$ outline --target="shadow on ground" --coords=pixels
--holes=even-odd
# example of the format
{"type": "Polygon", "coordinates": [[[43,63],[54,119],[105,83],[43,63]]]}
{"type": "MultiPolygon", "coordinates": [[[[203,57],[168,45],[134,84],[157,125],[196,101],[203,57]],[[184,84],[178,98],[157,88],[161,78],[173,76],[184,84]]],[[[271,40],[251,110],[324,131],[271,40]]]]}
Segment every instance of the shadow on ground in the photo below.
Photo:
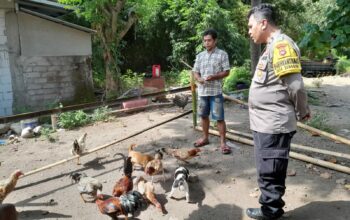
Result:
{"type": "Polygon", "coordinates": [[[311,202],[308,204],[304,206],[298,208],[287,213],[288,218],[286,219],[295,220],[346,220],[350,219],[350,201],[339,201],[325,202],[317,201],[315,202],[311,202]]]}

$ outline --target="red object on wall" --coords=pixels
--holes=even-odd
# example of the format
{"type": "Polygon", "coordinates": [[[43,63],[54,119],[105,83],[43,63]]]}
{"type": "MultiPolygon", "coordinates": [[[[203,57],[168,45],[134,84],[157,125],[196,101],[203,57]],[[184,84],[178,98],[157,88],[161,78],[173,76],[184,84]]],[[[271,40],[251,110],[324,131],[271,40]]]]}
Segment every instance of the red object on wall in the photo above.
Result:
{"type": "Polygon", "coordinates": [[[153,65],[152,68],[152,77],[160,77],[161,73],[161,66],[159,65],[153,65]]]}
{"type": "Polygon", "coordinates": [[[139,99],[127,101],[122,103],[122,105],[124,109],[133,108],[140,107],[144,106],[148,104],[148,99],[144,98],[140,99],[139,99]]]}

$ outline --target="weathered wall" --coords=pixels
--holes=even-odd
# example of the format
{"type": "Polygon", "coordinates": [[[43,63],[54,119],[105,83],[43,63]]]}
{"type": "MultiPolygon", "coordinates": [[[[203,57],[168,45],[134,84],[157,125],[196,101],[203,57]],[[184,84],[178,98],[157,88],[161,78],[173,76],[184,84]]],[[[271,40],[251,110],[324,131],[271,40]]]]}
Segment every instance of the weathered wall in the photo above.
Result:
{"type": "Polygon", "coordinates": [[[31,15],[21,12],[18,13],[19,28],[21,39],[21,50],[23,56],[73,56],[90,55],[92,54],[91,43],[91,34],[81,31],[31,15]]]}
{"type": "Polygon", "coordinates": [[[25,98],[25,106],[21,105],[24,103],[16,103],[17,109],[20,111],[23,107],[29,110],[33,110],[46,109],[59,102],[71,102],[73,103],[90,101],[93,97],[93,91],[91,75],[91,62],[89,56],[41,57],[31,57],[21,56],[17,61],[17,65],[20,70],[23,77],[23,95],[25,98]]]}
{"type": "Polygon", "coordinates": [[[10,68],[9,56],[7,44],[8,38],[6,35],[5,20],[5,9],[0,9],[0,116],[12,115],[13,94],[12,89],[12,82],[10,68]]]}
{"type": "MultiPolygon", "coordinates": [[[[90,60],[91,55],[87,55],[81,54],[77,56],[70,55],[66,56],[44,56],[32,54],[28,55],[23,54],[23,49],[22,47],[24,38],[21,34],[20,27],[18,26],[19,16],[13,12],[6,13],[6,30],[8,37],[8,45],[12,78],[13,98],[13,113],[19,113],[27,111],[32,111],[50,108],[54,104],[61,102],[65,103],[69,102],[74,103],[87,101],[93,98],[92,74],[90,60]]],[[[54,52],[56,46],[46,45],[46,49],[54,52]]],[[[86,48],[91,48],[91,41],[84,43],[86,48]]],[[[65,49],[69,52],[71,48],[67,48],[63,44],[61,50],[65,49]]],[[[51,22],[54,26],[58,24],[51,22]]],[[[60,32],[55,34],[59,36],[60,32]]]]}
{"type": "Polygon", "coordinates": [[[15,0],[0,0],[0,8],[5,9],[11,9],[15,8],[15,0]]]}

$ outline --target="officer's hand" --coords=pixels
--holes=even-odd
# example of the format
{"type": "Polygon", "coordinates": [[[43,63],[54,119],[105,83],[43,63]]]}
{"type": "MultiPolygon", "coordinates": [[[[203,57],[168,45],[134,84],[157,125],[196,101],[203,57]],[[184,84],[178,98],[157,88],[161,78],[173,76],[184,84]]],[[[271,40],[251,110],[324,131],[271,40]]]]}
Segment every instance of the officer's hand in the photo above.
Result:
{"type": "Polygon", "coordinates": [[[309,113],[305,115],[301,120],[303,122],[307,121],[308,120],[311,118],[311,114],[309,113]]]}

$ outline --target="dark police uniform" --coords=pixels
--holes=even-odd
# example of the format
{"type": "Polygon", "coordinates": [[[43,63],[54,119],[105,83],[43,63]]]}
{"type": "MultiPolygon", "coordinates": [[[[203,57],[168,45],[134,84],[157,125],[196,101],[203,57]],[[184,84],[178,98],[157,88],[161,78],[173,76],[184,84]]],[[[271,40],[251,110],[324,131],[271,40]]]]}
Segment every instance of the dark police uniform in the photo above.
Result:
{"type": "Polygon", "coordinates": [[[258,182],[261,192],[259,200],[263,214],[269,217],[280,217],[284,212],[282,208],[285,204],[282,198],[285,192],[285,183],[291,140],[295,133],[297,120],[300,120],[310,112],[307,102],[307,96],[301,75],[300,53],[298,48],[294,41],[284,34],[278,31],[273,34],[261,56],[254,75],[250,89],[249,98],[249,104],[250,126],[253,132],[255,148],[255,154],[258,178],[258,182]]]}

